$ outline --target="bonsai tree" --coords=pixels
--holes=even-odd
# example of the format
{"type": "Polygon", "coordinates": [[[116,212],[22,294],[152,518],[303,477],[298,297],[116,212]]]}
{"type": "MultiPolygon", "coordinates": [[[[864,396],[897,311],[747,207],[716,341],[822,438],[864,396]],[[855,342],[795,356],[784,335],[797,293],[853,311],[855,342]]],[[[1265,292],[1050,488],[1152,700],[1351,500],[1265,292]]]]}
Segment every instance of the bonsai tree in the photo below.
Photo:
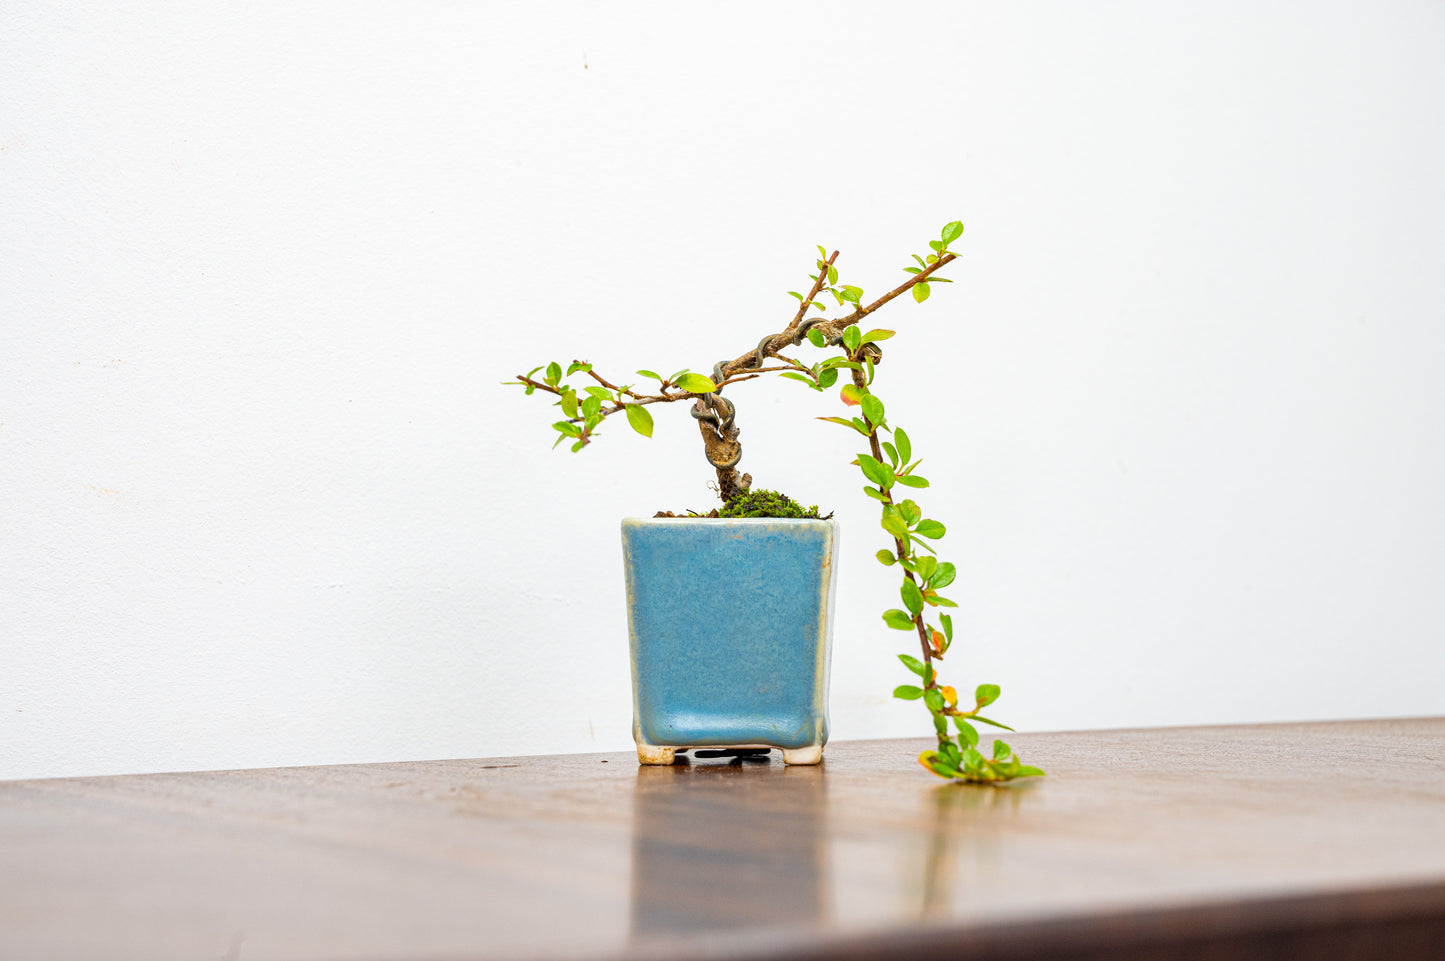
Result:
{"type": "Polygon", "coordinates": [[[955,580],[956,566],[939,558],[937,544],[946,536],[945,524],[927,516],[913,498],[899,495],[928,487],[911,437],[891,421],[873,383],[884,356],[880,344],[894,336],[894,331],[872,327],[868,317],[905,293],[920,304],[929,298],[933,284],[949,282],[938,273],[957,257],[950,247],[964,232],[960,221],[945,224],[927,255],[913,254],[907,280],[874,300],[865,301],[863,288],[839,283],[838,254],[821,247],[808,293],[789,292],[799,305],[784,329],[763,335],[746,353],[714,363],[710,376],[684,368],[665,377],[648,369],[635,372],[647,382],[619,383],[624,378],[606,377],[582,360],[538,366],[508,384],[553,397],[563,416],[551,426],[558,434],[553,446],[569,441],[573,453],[586,449],[609,419],[620,416],[638,433],[650,438],[654,430],[653,406],[684,402],[697,423],[705,457],[716,473],[716,490],[723,502],[716,516],[805,516],[802,507],[773,491],[751,491],[752,476],[738,471],[742,452],[735,404],[723,394],[727,388],[771,373],[799,382],[816,392],[827,392],[844,379],[838,394],[847,415],[817,418],[856,433],[868,447],[851,462],[864,476],[863,494],[880,504],[880,526],[890,545],[876,552],[878,563],[901,569],[900,606],[883,611],[882,620],[890,628],[916,635],[918,654],[899,654],[900,662],[918,678],[893,690],[896,698],[922,701],[931,716],[938,748],[920,753],[920,764],[940,777],[971,782],[998,782],[1045,773],[1022,763],[1006,742],[995,740],[989,757],[978,750],[978,724],[1013,730],[981,713],[1001,695],[997,684],[978,684],[971,704],[961,701],[956,688],[941,683],[935,665],[945,659],[955,631],[948,610],[958,605],[940,592],[955,580]],[[810,363],[793,354],[806,343],[825,353],[810,363]],[[575,387],[568,380],[576,375],[583,377],[575,387]]]}

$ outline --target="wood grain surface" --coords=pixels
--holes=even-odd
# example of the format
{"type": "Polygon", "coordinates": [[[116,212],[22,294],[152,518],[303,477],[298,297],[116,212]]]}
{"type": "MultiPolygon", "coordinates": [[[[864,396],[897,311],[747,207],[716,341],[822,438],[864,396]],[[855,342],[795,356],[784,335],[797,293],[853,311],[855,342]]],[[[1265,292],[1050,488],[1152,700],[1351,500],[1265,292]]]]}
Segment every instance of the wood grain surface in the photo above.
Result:
{"type": "Polygon", "coordinates": [[[1017,735],[1009,740],[1050,776],[1005,789],[946,785],[914,764],[924,741],[835,742],[819,768],[785,768],[780,761],[698,760],[671,768],[639,768],[632,753],[316,767],[0,783],[0,961],[107,959],[265,961],[269,959],[734,958],[1250,959],[1445,958],[1445,719],[1017,735]]]}

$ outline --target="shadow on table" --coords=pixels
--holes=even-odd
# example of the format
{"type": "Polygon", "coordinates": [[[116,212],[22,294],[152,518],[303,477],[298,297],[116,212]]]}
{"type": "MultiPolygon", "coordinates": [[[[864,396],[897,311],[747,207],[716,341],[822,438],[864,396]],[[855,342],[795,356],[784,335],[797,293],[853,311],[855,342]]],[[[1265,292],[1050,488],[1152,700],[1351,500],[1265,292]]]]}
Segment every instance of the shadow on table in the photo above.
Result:
{"type": "Polygon", "coordinates": [[[822,767],[794,767],[736,759],[730,762],[681,763],[670,767],[639,767],[635,786],[633,807],[631,920],[634,938],[738,926],[753,927],[815,921],[823,916],[825,779],[822,767]]]}

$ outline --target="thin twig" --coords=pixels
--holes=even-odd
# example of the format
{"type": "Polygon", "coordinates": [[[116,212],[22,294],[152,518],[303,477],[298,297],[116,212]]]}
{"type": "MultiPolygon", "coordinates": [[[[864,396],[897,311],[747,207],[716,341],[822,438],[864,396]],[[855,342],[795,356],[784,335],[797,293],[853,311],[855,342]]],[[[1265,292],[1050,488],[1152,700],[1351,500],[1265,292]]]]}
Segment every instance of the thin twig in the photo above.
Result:
{"type": "MultiPolygon", "coordinates": [[[[587,373],[602,386],[619,394],[625,393],[633,397],[637,397],[642,396],[637,394],[629,388],[622,388],[612,384],[603,378],[592,369],[590,363],[587,366],[587,373]]],[[[574,359],[573,363],[586,363],[574,359]]]]}
{"type": "Polygon", "coordinates": [[[827,282],[829,269],[840,254],[835,250],[825,262],[826,266],[821,269],[813,287],[801,304],[797,313],[785,330],[789,332],[795,329],[802,320],[808,309],[827,282]]]}
{"type": "Polygon", "coordinates": [[[829,321],[828,326],[837,330],[844,329],[862,317],[873,312],[896,297],[909,290],[921,282],[925,282],[935,271],[956,259],[956,254],[948,253],[933,264],[928,266],[918,274],[913,275],[906,281],[866,307],[859,306],[852,314],[829,321]]]}

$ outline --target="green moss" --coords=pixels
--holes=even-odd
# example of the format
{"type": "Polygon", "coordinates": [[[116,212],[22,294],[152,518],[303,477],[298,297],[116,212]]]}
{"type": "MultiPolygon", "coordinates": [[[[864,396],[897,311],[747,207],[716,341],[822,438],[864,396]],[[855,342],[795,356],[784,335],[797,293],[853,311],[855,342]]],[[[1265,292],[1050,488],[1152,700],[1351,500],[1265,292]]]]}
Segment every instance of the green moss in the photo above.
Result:
{"type": "Polygon", "coordinates": [[[718,516],[725,518],[821,518],[817,505],[805,509],[797,502],[785,495],[772,490],[747,490],[737,494],[720,509],[718,516]]]}

